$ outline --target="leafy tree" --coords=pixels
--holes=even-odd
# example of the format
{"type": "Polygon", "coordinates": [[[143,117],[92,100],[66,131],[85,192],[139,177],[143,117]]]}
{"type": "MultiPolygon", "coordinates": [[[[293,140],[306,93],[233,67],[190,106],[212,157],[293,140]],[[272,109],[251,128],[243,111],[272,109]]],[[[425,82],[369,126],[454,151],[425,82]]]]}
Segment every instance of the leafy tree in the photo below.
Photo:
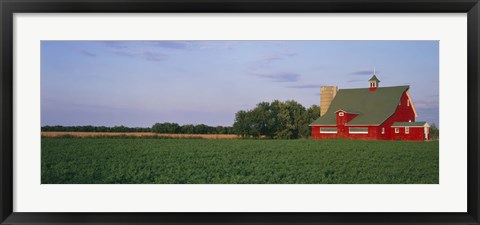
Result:
{"type": "Polygon", "coordinates": [[[233,127],[237,133],[237,134],[242,136],[243,137],[247,137],[251,135],[252,135],[251,129],[252,131],[251,122],[251,116],[249,113],[249,112],[241,110],[242,111],[238,111],[235,116],[235,121],[233,125],[233,127]]]}
{"type": "Polygon", "coordinates": [[[439,140],[439,127],[438,129],[435,123],[432,123],[430,127],[430,139],[433,140],[439,140]]]}
{"type": "Polygon", "coordinates": [[[186,124],[187,125],[183,125],[181,128],[181,133],[186,134],[194,134],[195,132],[195,126],[191,124],[186,124]]]}
{"type": "Polygon", "coordinates": [[[195,133],[198,134],[207,134],[208,132],[208,126],[204,124],[199,124],[195,126],[195,133]]]}
{"type": "Polygon", "coordinates": [[[257,138],[261,136],[265,136],[269,138],[282,139],[287,139],[308,138],[311,132],[309,125],[314,119],[318,118],[318,114],[319,110],[318,106],[311,106],[308,110],[296,101],[291,100],[284,102],[276,100],[271,103],[265,102],[258,103],[255,108],[247,111],[243,110],[236,113],[233,127],[236,133],[244,137],[253,137],[257,138]],[[313,111],[317,111],[314,115],[313,111]]]}
{"type": "MultiPolygon", "coordinates": [[[[307,112],[307,123],[310,124],[314,121],[319,118],[320,114],[320,107],[317,105],[313,105],[308,108],[306,114],[307,112]]],[[[307,127],[309,128],[305,131],[304,132],[306,133],[303,133],[305,137],[310,137],[311,135],[311,127],[307,127]]]]}
{"type": "Polygon", "coordinates": [[[161,133],[169,133],[173,134],[180,133],[181,129],[181,127],[176,123],[157,123],[152,126],[152,132],[161,133]]]}
{"type": "Polygon", "coordinates": [[[314,105],[310,106],[307,110],[307,115],[309,120],[309,124],[310,123],[319,118],[320,114],[320,107],[317,105],[314,105]]]}

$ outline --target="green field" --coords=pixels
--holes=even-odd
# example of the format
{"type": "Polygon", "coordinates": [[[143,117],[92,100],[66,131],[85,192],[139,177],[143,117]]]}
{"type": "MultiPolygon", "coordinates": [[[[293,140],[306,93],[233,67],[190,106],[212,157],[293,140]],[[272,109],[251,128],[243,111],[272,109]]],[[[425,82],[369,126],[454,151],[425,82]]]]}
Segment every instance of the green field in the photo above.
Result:
{"type": "Polygon", "coordinates": [[[439,183],[439,145],[438,141],[426,142],[373,141],[330,140],[326,141],[300,140],[216,140],[194,139],[144,139],[134,138],[128,139],[88,138],[42,138],[41,146],[42,170],[42,184],[60,183],[65,184],[112,184],[116,183],[129,184],[303,184],[368,184],[439,183]]]}

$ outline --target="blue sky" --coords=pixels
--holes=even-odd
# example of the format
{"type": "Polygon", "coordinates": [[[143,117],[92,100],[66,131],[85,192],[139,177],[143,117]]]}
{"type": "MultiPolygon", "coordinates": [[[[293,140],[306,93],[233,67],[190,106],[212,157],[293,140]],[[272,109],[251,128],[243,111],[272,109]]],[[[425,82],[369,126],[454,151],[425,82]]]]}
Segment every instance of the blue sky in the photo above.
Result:
{"type": "Polygon", "coordinates": [[[41,41],[41,125],[77,125],[149,127],[158,122],[175,122],[181,124],[233,125],[235,112],[252,108],[261,101],[286,100],[296,100],[306,107],[315,104],[319,105],[319,87],[323,85],[334,85],[340,88],[367,88],[375,66],[377,76],[381,81],[380,86],[410,85],[410,92],[419,115],[416,121],[425,121],[439,125],[439,45],[438,41],[41,41]]]}

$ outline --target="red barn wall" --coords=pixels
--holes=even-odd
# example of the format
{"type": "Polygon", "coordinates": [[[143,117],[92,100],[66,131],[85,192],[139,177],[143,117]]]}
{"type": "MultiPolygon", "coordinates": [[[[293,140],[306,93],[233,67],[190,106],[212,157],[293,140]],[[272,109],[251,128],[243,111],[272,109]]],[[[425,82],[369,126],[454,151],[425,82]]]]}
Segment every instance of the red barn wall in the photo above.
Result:
{"type": "Polygon", "coordinates": [[[362,140],[375,140],[379,139],[378,136],[378,126],[347,126],[345,130],[345,136],[347,139],[362,140]],[[364,128],[367,127],[368,129],[368,133],[366,134],[353,133],[349,133],[349,128],[364,128]]]}
{"type": "Polygon", "coordinates": [[[337,125],[344,125],[346,124],[358,115],[359,114],[355,114],[349,113],[342,111],[338,111],[340,112],[336,112],[337,121],[337,125]],[[344,116],[339,116],[339,113],[342,112],[344,113],[344,116]]]}
{"type": "Polygon", "coordinates": [[[347,113],[344,113],[344,116],[340,116],[339,114],[343,112],[341,110],[340,112],[336,112],[336,120],[337,126],[345,125],[347,122],[347,113]]]}
{"type": "Polygon", "coordinates": [[[409,128],[409,132],[410,133],[406,134],[405,129],[405,127],[396,127],[399,128],[399,133],[395,133],[395,127],[392,127],[390,131],[394,133],[394,140],[400,140],[417,141],[421,141],[425,140],[424,127],[411,127],[409,128]]]}
{"type": "Polygon", "coordinates": [[[354,114],[348,113],[346,114],[347,118],[347,123],[353,119],[357,116],[358,116],[358,114],[354,114]]]}
{"type": "Polygon", "coordinates": [[[341,138],[345,139],[364,140],[372,140],[383,139],[381,136],[381,131],[378,126],[344,126],[340,125],[335,127],[338,127],[337,128],[337,133],[320,133],[320,128],[323,127],[333,127],[335,126],[312,126],[312,139],[328,139],[341,138]],[[368,129],[368,134],[363,134],[359,133],[351,134],[349,132],[349,128],[351,127],[363,128],[367,127],[368,129]]]}
{"type": "Polygon", "coordinates": [[[311,136],[312,134],[312,139],[317,139],[315,140],[324,139],[333,139],[338,138],[337,134],[331,133],[320,133],[320,128],[323,127],[336,127],[334,126],[312,126],[312,131],[311,136]]]}

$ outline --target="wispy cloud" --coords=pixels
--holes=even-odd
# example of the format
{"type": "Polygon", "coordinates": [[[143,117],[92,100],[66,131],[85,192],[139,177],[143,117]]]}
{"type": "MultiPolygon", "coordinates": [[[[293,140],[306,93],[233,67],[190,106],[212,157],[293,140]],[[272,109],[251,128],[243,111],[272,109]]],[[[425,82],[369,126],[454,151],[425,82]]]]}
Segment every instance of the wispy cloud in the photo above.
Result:
{"type": "Polygon", "coordinates": [[[416,108],[421,109],[435,109],[439,107],[439,102],[437,101],[414,101],[414,104],[416,108]]]}
{"type": "Polygon", "coordinates": [[[314,84],[310,85],[295,85],[287,86],[287,88],[303,89],[308,89],[317,88],[315,89],[321,88],[319,87],[323,85],[320,84],[314,84]]]}
{"type": "Polygon", "coordinates": [[[268,79],[274,82],[295,82],[299,80],[300,76],[299,74],[291,72],[278,72],[274,73],[251,73],[255,76],[268,79]]]}
{"type": "Polygon", "coordinates": [[[347,83],[360,82],[366,82],[366,80],[364,79],[351,79],[346,81],[347,83]]]}
{"type": "Polygon", "coordinates": [[[175,49],[179,50],[182,49],[186,49],[192,46],[191,42],[181,41],[145,41],[144,43],[151,46],[164,48],[175,49]]]}
{"type": "Polygon", "coordinates": [[[278,52],[266,55],[265,55],[258,60],[250,64],[247,72],[253,75],[258,77],[267,78],[274,82],[297,82],[300,78],[300,74],[293,72],[269,72],[274,70],[271,65],[273,61],[279,60],[283,60],[287,58],[293,57],[298,54],[292,52],[288,52],[284,51],[285,52],[278,52]]]}
{"type": "Polygon", "coordinates": [[[221,49],[232,50],[237,45],[242,42],[234,41],[144,41],[143,44],[149,47],[156,47],[174,50],[202,50],[217,49],[221,49]]]}
{"type": "MultiPolygon", "coordinates": [[[[372,69],[361,69],[354,71],[349,74],[351,75],[373,75],[374,73],[374,70],[372,69]]],[[[376,70],[375,73],[377,73],[377,74],[381,71],[376,70]]]]}
{"type": "Polygon", "coordinates": [[[286,51],[288,52],[280,52],[269,54],[270,55],[266,55],[261,59],[268,62],[270,62],[276,60],[282,60],[288,58],[293,57],[297,55],[297,53],[286,51]]]}
{"type": "Polygon", "coordinates": [[[126,43],[128,42],[116,41],[105,41],[103,42],[107,47],[111,48],[119,50],[119,49],[123,49],[127,48],[127,44],[126,43]]]}
{"type": "Polygon", "coordinates": [[[232,50],[237,46],[245,42],[237,41],[185,41],[191,48],[195,48],[201,50],[219,49],[232,50]]]}
{"type": "Polygon", "coordinates": [[[83,55],[90,57],[96,57],[96,54],[93,53],[85,50],[82,50],[80,53],[83,55]]]}
{"type": "Polygon", "coordinates": [[[148,51],[141,51],[137,52],[133,51],[114,51],[113,53],[117,55],[131,57],[140,58],[148,61],[152,61],[157,62],[167,60],[169,55],[164,53],[148,51]]]}

